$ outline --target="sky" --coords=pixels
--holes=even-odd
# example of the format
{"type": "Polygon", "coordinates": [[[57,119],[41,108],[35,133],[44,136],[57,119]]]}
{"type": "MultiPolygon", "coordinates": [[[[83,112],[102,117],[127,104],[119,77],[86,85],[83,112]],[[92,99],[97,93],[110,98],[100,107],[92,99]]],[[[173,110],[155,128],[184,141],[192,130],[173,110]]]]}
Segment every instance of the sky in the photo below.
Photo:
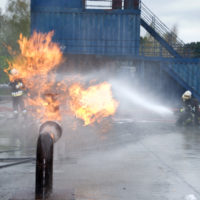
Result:
{"type": "Polygon", "coordinates": [[[8,0],[0,0],[0,5],[1,9],[5,9],[6,4],[8,0]]]}
{"type": "Polygon", "coordinates": [[[177,26],[178,32],[178,37],[184,41],[185,43],[192,42],[200,41],[200,0],[169,0],[165,1],[161,0],[143,0],[143,3],[164,23],[167,27],[171,28],[175,25],[177,26]]]}
{"type": "MultiPolygon", "coordinates": [[[[179,39],[180,38],[186,43],[191,42],[195,42],[200,41],[200,0],[166,0],[143,0],[143,3],[149,8],[150,8],[153,13],[164,23],[167,27],[171,28],[175,25],[177,26],[179,39]]],[[[9,1],[7,0],[0,0],[0,6],[4,11],[7,2],[9,1]]]]}

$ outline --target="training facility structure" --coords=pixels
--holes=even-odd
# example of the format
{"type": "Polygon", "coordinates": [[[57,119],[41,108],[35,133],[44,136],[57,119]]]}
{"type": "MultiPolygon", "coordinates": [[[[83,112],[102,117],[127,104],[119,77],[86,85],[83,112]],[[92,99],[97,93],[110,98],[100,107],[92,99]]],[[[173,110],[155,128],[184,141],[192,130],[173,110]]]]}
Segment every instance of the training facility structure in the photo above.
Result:
{"type": "Polygon", "coordinates": [[[48,32],[53,30],[55,33],[53,39],[61,45],[62,49],[72,63],[73,61],[78,68],[80,64],[83,68],[90,65],[94,66],[96,64],[97,68],[102,66],[102,61],[107,68],[113,67],[122,73],[139,77],[143,81],[151,84],[157,91],[164,90],[168,97],[173,96],[180,97],[181,93],[186,89],[191,90],[196,98],[200,99],[200,60],[197,58],[192,58],[191,51],[185,48],[184,42],[178,38],[176,34],[167,27],[150,9],[139,0],[46,0],[31,0],[31,28],[32,32],[35,30],[41,32],[48,32]],[[140,35],[141,26],[154,38],[153,42],[146,41],[141,40],[140,35]]]}

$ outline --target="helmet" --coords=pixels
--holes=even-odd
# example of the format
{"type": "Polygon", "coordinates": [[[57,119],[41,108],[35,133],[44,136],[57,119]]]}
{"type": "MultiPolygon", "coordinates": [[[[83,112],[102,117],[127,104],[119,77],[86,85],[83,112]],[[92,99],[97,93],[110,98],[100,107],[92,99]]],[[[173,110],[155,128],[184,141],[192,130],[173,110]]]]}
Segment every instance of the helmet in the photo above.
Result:
{"type": "Polygon", "coordinates": [[[183,101],[191,99],[192,94],[191,91],[190,92],[189,90],[185,92],[182,96],[183,101]]]}
{"type": "Polygon", "coordinates": [[[14,68],[9,72],[13,75],[17,75],[18,74],[18,70],[14,68]]]}

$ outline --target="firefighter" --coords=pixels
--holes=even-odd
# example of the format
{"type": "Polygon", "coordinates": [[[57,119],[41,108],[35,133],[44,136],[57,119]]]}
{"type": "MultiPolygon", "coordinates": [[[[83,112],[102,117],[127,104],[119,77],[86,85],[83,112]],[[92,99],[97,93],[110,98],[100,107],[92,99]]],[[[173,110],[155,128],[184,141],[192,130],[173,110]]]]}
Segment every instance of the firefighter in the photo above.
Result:
{"type": "Polygon", "coordinates": [[[194,120],[194,125],[198,125],[199,124],[199,120],[198,119],[200,115],[199,112],[199,104],[198,100],[192,97],[192,92],[188,90],[184,92],[182,96],[183,108],[181,109],[181,113],[185,113],[183,115],[184,122],[184,120],[188,120],[190,117],[191,121],[193,117],[194,120]]]}
{"type": "Polygon", "coordinates": [[[14,77],[16,77],[16,79],[13,79],[15,80],[10,82],[11,89],[11,93],[13,105],[13,110],[15,118],[16,116],[17,118],[20,110],[21,110],[24,116],[26,115],[27,111],[25,108],[23,97],[25,89],[24,85],[21,79],[17,78],[18,72],[16,69],[12,69],[11,71],[11,75],[14,77]]]}

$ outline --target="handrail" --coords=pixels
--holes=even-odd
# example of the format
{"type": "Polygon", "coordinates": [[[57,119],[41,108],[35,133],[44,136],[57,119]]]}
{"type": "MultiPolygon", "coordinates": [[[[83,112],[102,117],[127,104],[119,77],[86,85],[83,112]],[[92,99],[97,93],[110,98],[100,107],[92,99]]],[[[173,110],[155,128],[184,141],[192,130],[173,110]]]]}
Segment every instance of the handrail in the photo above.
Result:
{"type": "Polygon", "coordinates": [[[151,26],[165,41],[167,36],[170,36],[170,41],[167,41],[180,55],[185,56],[192,56],[192,53],[190,49],[189,48],[185,48],[185,43],[178,37],[176,33],[171,30],[155,15],[145,4],[141,2],[140,7],[141,5],[141,19],[142,19],[150,26],[151,26]]]}
{"type": "Polygon", "coordinates": [[[185,44],[179,37],[178,39],[178,36],[171,30],[156,16],[145,4],[141,2],[141,15],[142,19],[150,25],[152,25],[152,22],[155,27],[155,30],[159,33],[160,33],[162,37],[167,36],[165,35],[169,34],[176,38],[177,42],[182,46],[186,45],[185,44]]]}

